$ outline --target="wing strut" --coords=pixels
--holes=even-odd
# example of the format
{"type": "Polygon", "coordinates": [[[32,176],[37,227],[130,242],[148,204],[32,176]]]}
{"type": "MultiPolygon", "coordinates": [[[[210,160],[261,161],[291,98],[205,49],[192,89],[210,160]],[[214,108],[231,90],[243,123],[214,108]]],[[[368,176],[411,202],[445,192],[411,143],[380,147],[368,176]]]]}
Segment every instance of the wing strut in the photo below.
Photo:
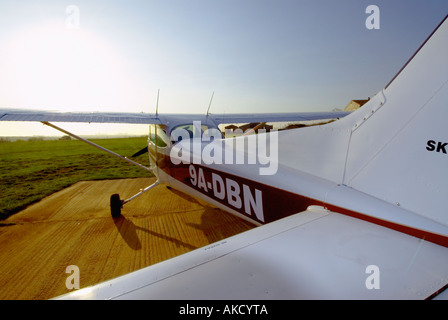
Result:
{"type": "MultiPolygon", "coordinates": [[[[152,172],[152,169],[149,168],[114,152],[98,145],[92,142],[65,130],[51,123],[42,121],[43,124],[51,127],[68,135],[72,137],[88,144],[94,147],[110,154],[118,158],[148,171],[152,172]]],[[[125,200],[121,200],[119,194],[113,194],[110,198],[110,204],[111,214],[113,218],[119,218],[121,215],[121,210],[123,205],[131,201],[159,184],[159,179],[156,182],[149,186],[143,189],[140,189],[140,192],[139,192],[130,198],[125,200]]]]}
{"type": "Polygon", "coordinates": [[[43,124],[51,127],[68,135],[72,137],[88,144],[94,147],[110,154],[118,158],[148,171],[152,172],[153,171],[149,168],[126,157],[120,155],[112,151],[98,145],[92,142],[74,134],[67,131],[55,125],[45,121],[42,121],[43,124]]]}
{"type": "Polygon", "coordinates": [[[123,200],[122,203],[123,205],[131,201],[139,196],[144,193],[148,191],[159,184],[159,180],[158,180],[149,186],[143,189],[140,189],[140,192],[138,193],[126,200],[123,200]]]}

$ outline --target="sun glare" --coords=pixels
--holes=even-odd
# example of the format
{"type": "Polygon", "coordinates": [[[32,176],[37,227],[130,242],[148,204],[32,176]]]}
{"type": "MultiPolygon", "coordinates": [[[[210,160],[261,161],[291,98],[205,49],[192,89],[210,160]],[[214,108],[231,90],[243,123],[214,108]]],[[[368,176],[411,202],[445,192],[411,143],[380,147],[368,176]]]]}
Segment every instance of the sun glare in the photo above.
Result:
{"type": "Polygon", "coordinates": [[[3,81],[7,88],[8,101],[15,107],[34,108],[41,108],[65,111],[122,111],[124,106],[129,107],[129,98],[131,90],[131,82],[122,59],[100,39],[94,36],[83,29],[70,30],[62,26],[52,25],[47,25],[26,30],[19,34],[6,47],[7,52],[2,73],[3,81]]]}

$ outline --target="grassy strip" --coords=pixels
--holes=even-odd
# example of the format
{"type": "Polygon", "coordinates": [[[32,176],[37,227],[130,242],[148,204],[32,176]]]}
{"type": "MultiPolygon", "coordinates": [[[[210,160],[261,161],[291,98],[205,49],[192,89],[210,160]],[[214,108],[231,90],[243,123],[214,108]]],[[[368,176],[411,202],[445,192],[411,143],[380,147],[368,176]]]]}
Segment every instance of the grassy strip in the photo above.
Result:
{"type": "MultiPolygon", "coordinates": [[[[27,141],[5,142],[0,143],[0,221],[47,196],[82,180],[94,180],[147,177],[152,175],[148,172],[121,160],[79,141],[73,140],[55,140],[51,141],[27,141]]],[[[128,157],[146,145],[146,137],[134,138],[92,140],[92,141],[117,153],[128,157]]],[[[140,156],[134,160],[145,165],[149,165],[147,155],[140,156]]]]}

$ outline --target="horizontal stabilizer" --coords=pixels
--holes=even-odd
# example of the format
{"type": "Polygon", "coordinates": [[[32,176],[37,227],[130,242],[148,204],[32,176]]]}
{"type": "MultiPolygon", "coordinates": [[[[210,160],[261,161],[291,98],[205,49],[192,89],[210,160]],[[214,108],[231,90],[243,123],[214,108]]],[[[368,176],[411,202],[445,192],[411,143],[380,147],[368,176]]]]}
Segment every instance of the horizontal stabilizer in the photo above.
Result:
{"type": "Polygon", "coordinates": [[[122,113],[100,112],[56,112],[29,110],[0,109],[0,121],[6,121],[69,122],[102,123],[118,123],[141,124],[156,124],[165,123],[169,121],[188,123],[194,121],[200,121],[208,117],[217,124],[226,123],[267,122],[301,121],[305,121],[325,119],[331,119],[345,117],[350,112],[307,112],[285,113],[237,114],[211,114],[207,115],[197,114],[161,114],[155,115],[143,113],[122,113]]]}
{"type": "Polygon", "coordinates": [[[448,249],[368,222],[327,211],[320,207],[311,207],[306,211],[248,231],[221,241],[115,279],[59,297],[65,299],[240,299],[246,300],[281,299],[422,299],[430,297],[448,283],[448,249]]]}

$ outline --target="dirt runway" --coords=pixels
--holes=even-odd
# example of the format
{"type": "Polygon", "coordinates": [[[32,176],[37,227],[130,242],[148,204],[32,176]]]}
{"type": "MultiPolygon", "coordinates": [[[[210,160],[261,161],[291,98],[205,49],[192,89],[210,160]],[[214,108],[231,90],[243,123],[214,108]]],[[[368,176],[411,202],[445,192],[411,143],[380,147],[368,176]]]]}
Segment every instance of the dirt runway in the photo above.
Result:
{"type": "Polygon", "coordinates": [[[0,222],[0,299],[47,299],[70,292],[66,286],[66,280],[71,274],[66,272],[67,266],[76,265],[79,269],[80,288],[86,287],[145,267],[244,231],[253,228],[252,224],[214,208],[204,207],[194,199],[160,185],[131,202],[126,204],[119,219],[113,219],[110,214],[109,199],[111,194],[120,193],[121,198],[128,198],[153,182],[155,178],[116,180],[80,182],[50,196],[7,219],[0,222]]]}

